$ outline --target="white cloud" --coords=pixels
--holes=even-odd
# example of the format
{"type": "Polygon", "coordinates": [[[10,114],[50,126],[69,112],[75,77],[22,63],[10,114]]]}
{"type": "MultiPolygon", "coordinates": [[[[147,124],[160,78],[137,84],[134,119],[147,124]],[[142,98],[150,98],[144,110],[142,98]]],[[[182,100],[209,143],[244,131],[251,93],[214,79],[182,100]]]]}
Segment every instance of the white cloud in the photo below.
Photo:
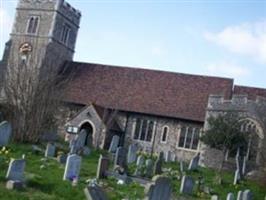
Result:
{"type": "Polygon", "coordinates": [[[213,42],[223,47],[232,52],[247,56],[249,56],[262,63],[266,63],[266,20],[255,23],[247,23],[239,25],[226,27],[225,29],[217,33],[207,32],[203,33],[206,40],[213,42]]]}
{"type": "Polygon", "coordinates": [[[251,75],[251,73],[249,69],[243,66],[238,65],[234,63],[226,62],[219,62],[221,63],[216,63],[208,64],[205,68],[205,69],[208,75],[209,74],[217,76],[224,76],[234,78],[243,78],[251,75]]]}

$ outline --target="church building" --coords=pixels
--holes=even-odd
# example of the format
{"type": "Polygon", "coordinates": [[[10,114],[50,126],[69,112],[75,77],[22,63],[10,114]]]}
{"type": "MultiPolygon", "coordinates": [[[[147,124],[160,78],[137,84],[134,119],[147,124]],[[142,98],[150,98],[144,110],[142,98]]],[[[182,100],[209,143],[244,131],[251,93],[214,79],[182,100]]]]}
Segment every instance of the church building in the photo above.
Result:
{"type": "Polygon", "coordinates": [[[221,152],[209,148],[202,144],[199,139],[204,129],[208,127],[207,120],[209,116],[230,110],[234,110],[246,117],[245,129],[252,130],[254,135],[250,144],[256,147],[248,156],[251,164],[256,167],[265,166],[266,144],[266,119],[265,115],[266,107],[266,89],[235,85],[234,80],[229,78],[195,75],[137,68],[88,63],[84,63],[73,61],[73,56],[81,17],[81,13],[63,0],[19,0],[13,28],[0,67],[0,74],[8,67],[8,63],[14,62],[18,59],[24,59],[21,55],[24,51],[28,52],[27,62],[53,62],[55,67],[64,66],[74,71],[74,76],[68,84],[65,96],[62,100],[65,106],[61,109],[64,114],[65,126],[59,128],[69,136],[76,134],[84,141],[84,145],[90,145],[100,148],[108,149],[114,135],[119,136],[119,145],[127,147],[131,144],[136,144],[140,150],[149,153],[158,153],[162,151],[172,160],[177,159],[189,160],[198,153],[201,153],[201,163],[206,166],[217,167],[217,162],[221,157],[221,152]],[[87,130],[81,134],[81,130],[87,130]]]}

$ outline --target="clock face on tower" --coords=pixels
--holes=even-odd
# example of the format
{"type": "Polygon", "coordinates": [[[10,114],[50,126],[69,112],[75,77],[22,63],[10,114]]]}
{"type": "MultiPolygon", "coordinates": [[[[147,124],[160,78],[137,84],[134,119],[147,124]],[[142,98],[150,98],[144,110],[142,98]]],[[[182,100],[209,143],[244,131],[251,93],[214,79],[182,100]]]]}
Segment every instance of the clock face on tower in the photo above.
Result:
{"type": "Polygon", "coordinates": [[[31,52],[32,52],[32,47],[30,43],[26,42],[24,43],[22,43],[19,48],[19,52],[23,54],[27,54],[31,52]]]}

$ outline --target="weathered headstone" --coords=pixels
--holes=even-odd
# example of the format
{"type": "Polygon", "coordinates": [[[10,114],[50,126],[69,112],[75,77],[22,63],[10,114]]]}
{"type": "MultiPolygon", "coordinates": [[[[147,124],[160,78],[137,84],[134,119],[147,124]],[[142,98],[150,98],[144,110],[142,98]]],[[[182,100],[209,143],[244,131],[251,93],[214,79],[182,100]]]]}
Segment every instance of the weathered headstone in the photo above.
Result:
{"type": "Polygon", "coordinates": [[[154,169],[154,174],[157,175],[162,173],[162,169],[163,155],[164,155],[163,152],[160,152],[158,157],[155,162],[154,169]]]}
{"type": "Polygon", "coordinates": [[[239,174],[239,180],[243,178],[243,173],[242,175],[243,167],[243,162],[244,162],[240,154],[240,149],[238,149],[237,152],[235,159],[236,161],[236,169],[238,170],[239,174]]]}
{"type": "Polygon", "coordinates": [[[67,161],[66,163],[64,175],[63,180],[70,180],[72,181],[74,179],[78,179],[80,171],[81,163],[81,157],[77,155],[73,154],[67,157],[67,161]]]}
{"type": "Polygon", "coordinates": [[[145,159],[143,155],[139,155],[137,159],[136,165],[138,166],[143,165],[144,165],[145,159]]]}
{"type": "Polygon", "coordinates": [[[198,168],[200,157],[200,153],[197,153],[196,156],[194,156],[190,162],[188,169],[189,170],[196,170],[198,168]]]}
{"type": "Polygon", "coordinates": [[[114,153],[116,153],[117,148],[118,148],[120,137],[116,135],[114,135],[111,142],[109,149],[109,152],[114,153]]]}
{"type": "Polygon", "coordinates": [[[45,157],[54,157],[56,152],[56,146],[54,144],[48,143],[46,149],[45,153],[45,157]]]}
{"type": "Polygon", "coordinates": [[[135,176],[141,176],[143,172],[143,168],[145,163],[145,159],[143,155],[139,155],[137,159],[135,172],[134,173],[135,176]]]}
{"type": "Polygon", "coordinates": [[[86,194],[86,199],[89,200],[107,200],[107,197],[105,193],[101,187],[97,185],[91,185],[87,186],[84,190],[85,196],[86,194]]]}
{"type": "Polygon", "coordinates": [[[193,190],[194,184],[193,178],[188,176],[183,176],[182,179],[180,189],[180,193],[183,194],[192,194],[193,190]]]}
{"type": "Polygon", "coordinates": [[[235,185],[239,183],[240,177],[239,169],[238,168],[235,172],[234,179],[234,183],[233,184],[235,185]]]}
{"type": "Polygon", "coordinates": [[[243,200],[252,200],[253,199],[253,195],[251,191],[249,190],[245,190],[243,193],[243,200]]]}
{"type": "Polygon", "coordinates": [[[167,151],[165,157],[165,162],[171,162],[171,155],[172,157],[171,151],[167,151]]]}
{"type": "Polygon", "coordinates": [[[67,159],[67,155],[66,154],[62,154],[57,156],[57,161],[61,164],[65,164],[67,159]]]}
{"type": "Polygon", "coordinates": [[[18,190],[19,190],[23,188],[23,182],[22,181],[14,180],[9,180],[8,182],[7,180],[6,187],[8,190],[15,190],[13,189],[18,190]]]}
{"type": "Polygon", "coordinates": [[[169,200],[171,199],[171,195],[172,191],[171,182],[169,178],[161,176],[156,176],[153,178],[154,184],[149,185],[147,189],[148,191],[148,200],[169,200]]]}
{"type": "Polygon", "coordinates": [[[184,171],[184,164],[182,160],[179,162],[180,167],[179,165],[179,170],[182,174],[184,171]]]}
{"type": "Polygon", "coordinates": [[[238,191],[237,198],[237,200],[243,200],[243,192],[242,191],[238,191]]]}
{"type": "Polygon", "coordinates": [[[96,178],[98,179],[105,178],[106,176],[106,172],[108,169],[108,162],[109,162],[108,158],[104,157],[101,154],[98,162],[97,173],[96,178]]]}
{"type": "Polygon", "coordinates": [[[245,176],[246,175],[247,161],[248,160],[246,156],[245,156],[243,160],[242,169],[242,175],[245,176]]]}
{"type": "Polygon", "coordinates": [[[152,177],[153,175],[153,160],[151,159],[147,159],[145,165],[146,163],[146,168],[145,173],[147,177],[152,177]]]}
{"type": "Polygon", "coordinates": [[[131,144],[130,146],[129,144],[127,159],[127,161],[130,165],[130,163],[134,163],[136,161],[137,155],[137,151],[138,149],[136,145],[135,144],[131,144]]]}
{"type": "Polygon", "coordinates": [[[114,161],[115,166],[117,165],[123,168],[126,168],[127,164],[127,152],[125,148],[124,147],[121,147],[117,148],[117,149],[115,157],[115,163],[114,161]]]}
{"type": "Polygon", "coordinates": [[[15,180],[23,182],[24,180],[24,171],[26,163],[24,159],[11,159],[6,176],[7,179],[10,180],[15,180]]]}
{"type": "Polygon", "coordinates": [[[12,131],[11,124],[9,122],[5,121],[4,121],[0,123],[0,146],[6,146],[8,143],[10,139],[12,131]]]}
{"type": "Polygon", "coordinates": [[[219,199],[218,195],[212,195],[211,198],[211,200],[219,200],[219,199]]]}
{"type": "Polygon", "coordinates": [[[232,193],[228,193],[227,196],[226,200],[234,200],[234,194],[232,193]]]}

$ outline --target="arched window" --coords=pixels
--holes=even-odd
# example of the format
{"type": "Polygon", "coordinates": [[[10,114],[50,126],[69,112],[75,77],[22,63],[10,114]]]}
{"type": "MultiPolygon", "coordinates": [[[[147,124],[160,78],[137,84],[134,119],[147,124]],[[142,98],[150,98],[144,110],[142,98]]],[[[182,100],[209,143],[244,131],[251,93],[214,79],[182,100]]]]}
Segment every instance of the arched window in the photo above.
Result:
{"type": "Polygon", "coordinates": [[[166,143],[167,141],[168,134],[168,130],[169,128],[165,126],[163,129],[161,137],[161,141],[162,143],[166,143]]]}
{"type": "Polygon", "coordinates": [[[28,21],[27,33],[30,34],[36,34],[37,32],[39,21],[39,17],[37,16],[31,16],[29,20],[28,21]]]}

